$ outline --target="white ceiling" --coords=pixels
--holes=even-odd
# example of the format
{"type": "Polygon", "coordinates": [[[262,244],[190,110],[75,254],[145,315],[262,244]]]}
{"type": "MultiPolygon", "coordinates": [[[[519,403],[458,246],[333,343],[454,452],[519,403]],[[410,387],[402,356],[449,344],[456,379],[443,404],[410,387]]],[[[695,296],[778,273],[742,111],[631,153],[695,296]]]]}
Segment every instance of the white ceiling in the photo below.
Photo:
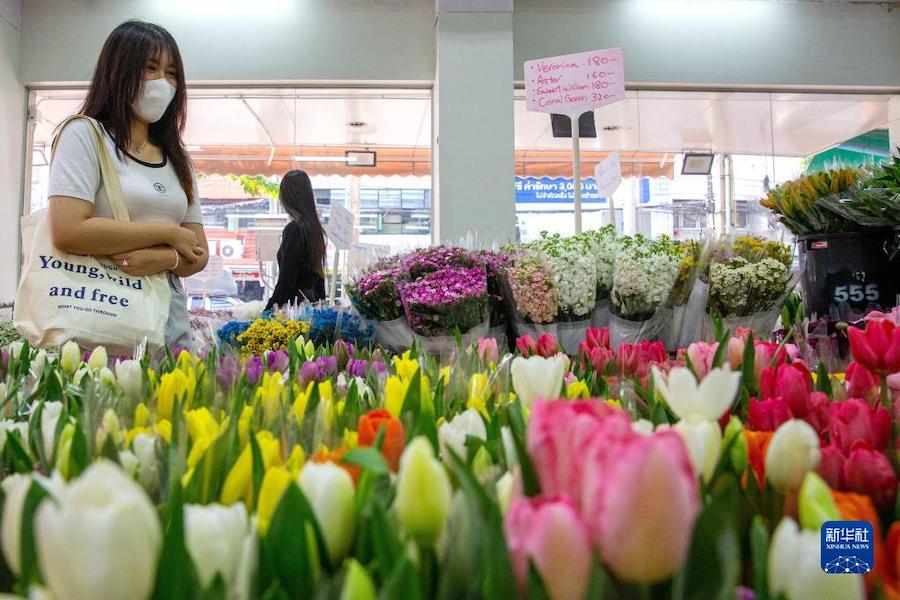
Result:
{"type": "MultiPolygon", "coordinates": [[[[875,128],[886,127],[888,95],[835,95],[782,93],[629,91],[621,102],[596,110],[595,117],[599,138],[582,140],[582,149],[664,152],[680,152],[686,149],[708,149],[719,153],[759,155],[808,156],[875,128]],[[604,127],[617,127],[614,131],[600,131],[604,127]]],[[[326,89],[200,90],[190,92],[186,144],[198,146],[269,146],[291,146],[431,147],[431,102],[428,90],[326,89]],[[359,129],[347,126],[352,121],[367,123],[359,129]]],[[[570,140],[552,138],[549,115],[525,110],[524,92],[516,90],[514,103],[517,150],[562,150],[570,147],[570,140]]],[[[56,124],[78,108],[83,91],[38,91],[35,143],[48,143],[56,124]]]]}

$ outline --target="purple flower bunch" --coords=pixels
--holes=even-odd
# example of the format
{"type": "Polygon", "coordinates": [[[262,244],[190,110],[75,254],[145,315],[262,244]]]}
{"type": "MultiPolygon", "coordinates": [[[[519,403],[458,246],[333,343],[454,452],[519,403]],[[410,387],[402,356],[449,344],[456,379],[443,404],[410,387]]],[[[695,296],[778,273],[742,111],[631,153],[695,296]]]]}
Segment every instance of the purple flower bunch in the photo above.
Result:
{"type": "Polygon", "coordinates": [[[383,374],[388,370],[385,361],[375,360],[368,361],[363,359],[351,359],[347,366],[347,372],[348,376],[366,378],[371,371],[373,371],[377,374],[383,374]]]}
{"type": "MultiPolygon", "coordinates": [[[[487,276],[484,266],[461,266],[449,264],[441,268],[414,278],[410,272],[408,278],[400,284],[400,291],[410,326],[415,333],[428,337],[451,335],[457,330],[463,333],[486,320],[488,316],[487,276]]],[[[447,253],[447,256],[458,256],[458,253],[447,253]]]]}
{"type": "Polygon", "coordinates": [[[405,273],[413,279],[417,279],[427,274],[450,267],[473,267],[479,262],[476,257],[462,248],[446,246],[436,246],[418,250],[406,255],[401,258],[401,265],[405,273]]]}
{"type": "Polygon", "coordinates": [[[338,369],[337,364],[337,358],[333,356],[322,356],[314,361],[307,361],[302,364],[298,376],[300,385],[304,388],[312,381],[316,381],[320,382],[337,374],[338,369]]]}
{"type": "Polygon", "coordinates": [[[403,307],[396,281],[401,271],[398,257],[391,257],[377,262],[358,276],[355,281],[348,283],[348,293],[354,306],[364,318],[386,321],[394,320],[403,316],[403,307]]]}

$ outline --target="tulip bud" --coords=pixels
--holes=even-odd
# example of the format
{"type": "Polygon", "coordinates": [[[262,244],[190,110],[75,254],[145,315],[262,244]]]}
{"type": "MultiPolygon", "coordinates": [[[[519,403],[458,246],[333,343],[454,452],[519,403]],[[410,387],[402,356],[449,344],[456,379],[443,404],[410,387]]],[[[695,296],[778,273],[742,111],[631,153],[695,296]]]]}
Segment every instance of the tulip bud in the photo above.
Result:
{"type": "Polygon", "coordinates": [[[49,362],[46,350],[41,349],[36,354],[30,365],[30,372],[36,379],[40,379],[47,363],[49,362]]]}
{"type": "Polygon", "coordinates": [[[747,442],[743,432],[744,428],[740,420],[736,416],[731,416],[723,437],[723,446],[729,449],[731,465],[736,474],[743,474],[748,465],[748,461],[749,451],[747,442]]]}
{"type": "Polygon", "coordinates": [[[39,562],[46,582],[59,600],[73,600],[87,598],[116,598],[120,600],[144,600],[152,592],[162,539],[162,533],[156,510],[142,489],[111,462],[101,461],[90,466],[81,477],[62,490],[58,503],[46,502],[39,507],[34,520],[39,562]]]}
{"type": "Polygon", "coordinates": [[[138,479],[146,491],[151,494],[159,488],[160,482],[160,469],[156,451],[157,437],[143,433],[139,433],[134,439],[131,446],[134,453],[138,461],[138,479]]]}
{"type": "Polygon", "coordinates": [[[451,498],[451,488],[448,476],[440,462],[436,460],[431,446],[425,437],[419,436],[412,440],[401,457],[394,508],[401,524],[411,538],[421,545],[427,547],[434,545],[440,536],[449,513],[451,498]]]}
{"type": "Polygon", "coordinates": [[[203,588],[208,588],[219,573],[225,585],[226,596],[233,590],[240,567],[245,537],[249,534],[250,526],[246,508],[243,503],[237,503],[227,507],[217,504],[203,506],[197,505],[184,505],[185,544],[196,568],[199,581],[203,588]]]}
{"type": "Polygon", "coordinates": [[[111,409],[107,409],[103,416],[101,423],[96,435],[96,448],[102,449],[108,436],[111,436],[113,443],[116,447],[120,447],[124,441],[124,433],[121,428],[119,420],[115,412],[111,409]]]}
{"type": "Polygon", "coordinates": [[[55,444],[57,424],[63,411],[63,402],[55,401],[53,402],[44,402],[43,408],[41,414],[41,431],[44,455],[49,467],[52,466],[53,455],[55,444]]]}
{"type": "Polygon", "coordinates": [[[890,463],[884,454],[873,450],[864,442],[858,442],[853,448],[848,457],[843,470],[843,480],[847,490],[854,491],[869,496],[879,509],[883,510],[894,507],[897,494],[897,477],[890,463]]]}
{"type": "Polygon", "coordinates": [[[487,432],[482,418],[478,412],[470,408],[454,417],[451,421],[442,423],[438,432],[441,449],[444,460],[449,463],[448,448],[452,450],[465,461],[466,457],[467,437],[471,436],[483,440],[487,440],[487,432]]]}
{"type": "Polygon", "coordinates": [[[337,361],[337,366],[338,370],[343,370],[348,363],[351,357],[351,348],[347,343],[342,340],[337,340],[334,345],[333,350],[333,354],[337,361]]]}
{"type": "Polygon", "coordinates": [[[344,583],[339,600],[375,600],[376,597],[374,585],[366,569],[359,564],[354,558],[347,561],[347,571],[345,576],[344,583]]]}
{"type": "Polygon", "coordinates": [[[800,530],[795,521],[789,518],[784,518],[776,529],[770,543],[768,561],[769,586],[771,597],[782,597],[788,600],[801,600],[817,598],[839,598],[843,600],[863,599],[866,595],[862,576],[854,574],[842,574],[838,576],[826,574],[821,567],[821,547],[819,531],[800,530]]]}
{"type": "Polygon", "coordinates": [[[121,466],[123,471],[131,478],[137,480],[139,467],[140,465],[138,460],[134,453],[129,450],[118,452],[118,461],[121,466]]]}
{"type": "Polygon", "coordinates": [[[69,341],[62,347],[61,364],[64,370],[64,371],[70,374],[74,374],[81,364],[81,352],[79,346],[74,341],[69,341]]]}
{"type": "Polygon", "coordinates": [[[841,520],[841,518],[830,489],[823,479],[814,472],[808,472],[799,491],[799,518],[803,529],[819,532],[826,521],[841,520]]]}
{"type": "Polygon", "coordinates": [[[93,350],[87,363],[90,369],[97,370],[108,366],[108,357],[106,349],[102,346],[99,346],[93,350]]]}
{"type": "Polygon", "coordinates": [[[515,483],[513,474],[508,470],[495,484],[498,502],[502,514],[505,515],[512,501],[513,497],[514,483],[515,483]]]}
{"type": "Polygon", "coordinates": [[[504,530],[512,564],[520,589],[526,589],[529,564],[533,565],[540,576],[550,598],[554,600],[580,600],[586,591],[592,558],[592,554],[586,526],[569,500],[563,496],[550,499],[531,499],[523,497],[517,498],[510,507],[504,519],[504,530]]]}
{"type": "Polygon", "coordinates": [[[541,399],[551,400],[559,397],[566,368],[566,359],[561,356],[546,358],[538,356],[532,356],[528,358],[517,357],[512,361],[510,372],[514,389],[524,406],[530,408],[536,399],[541,399]]]}
{"type": "Polygon", "coordinates": [[[722,436],[718,423],[710,421],[680,421],[672,427],[681,437],[685,444],[695,472],[703,481],[708,482],[713,473],[718,462],[722,444],[722,436]]]}
{"type": "Polygon", "coordinates": [[[499,360],[499,349],[495,338],[481,338],[477,345],[477,354],[482,361],[490,363],[497,363],[499,360]]]}
{"type": "Polygon", "coordinates": [[[818,436],[811,426],[804,421],[794,419],[786,422],[776,431],[769,445],[765,460],[765,472],[767,478],[780,493],[785,494],[798,490],[807,473],[817,467],[821,458],[818,436]]]}
{"type": "Polygon", "coordinates": [[[8,350],[11,362],[17,362],[20,360],[22,351],[24,347],[24,343],[21,341],[14,341],[8,345],[8,350]]]}
{"type": "Polygon", "coordinates": [[[27,475],[17,473],[8,477],[1,484],[5,497],[3,506],[2,523],[0,523],[0,544],[5,559],[13,574],[20,575],[21,571],[21,544],[22,520],[25,501],[32,484],[36,482],[48,491],[51,497],[55,497],[63,488],[64,484],[57,474],[52,480],[36,473],[27,475]]]}
{"type": "Polygon", "coordinates": [[[134,400],[140,399],[143,394],[143,371],[139,361],[132,360],[116,361],[115,368],[116,378],[120,387],[129,399],[134,400]]]}
{"type": "Polygon", "coordinates": [[[323,535],[331,564],[338,564],[348,553],[352,544],[356,525],[354,484],[350,475],[332,462],[319,463],[307,462],[300,472],[299,481],[301,489],[311,505],[323,535]]]}

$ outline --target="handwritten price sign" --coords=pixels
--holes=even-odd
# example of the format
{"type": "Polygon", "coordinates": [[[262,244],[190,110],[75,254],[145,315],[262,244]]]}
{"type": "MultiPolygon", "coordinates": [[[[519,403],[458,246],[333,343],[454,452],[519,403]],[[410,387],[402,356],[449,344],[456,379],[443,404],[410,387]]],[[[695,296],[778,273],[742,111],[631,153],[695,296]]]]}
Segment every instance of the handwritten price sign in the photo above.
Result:
{"type": "Polygon", "coordinates": [[[353,242],[354,224],[355,217],[352,212],[339,205],[333,204],[331,205],[327,230],[328,234],[335,246],[339,249],[346,250],[350,248],[353,242]]]}
{"type": "Polygon", "coordinates": [[[526,103],[528,111],[573,115],[579,115],[583,112],[622,100],[625,93],[623,54],[621,47],[567,55],[525,62],[526,103]]]}
{"type": "Polygon", "coordinates": [[[595,167],[595,177],[597,188],[597,192],[599,196],[608,198],[612,196],[622,181],[620,157],[618,151],[615,151],[595,167]]]}

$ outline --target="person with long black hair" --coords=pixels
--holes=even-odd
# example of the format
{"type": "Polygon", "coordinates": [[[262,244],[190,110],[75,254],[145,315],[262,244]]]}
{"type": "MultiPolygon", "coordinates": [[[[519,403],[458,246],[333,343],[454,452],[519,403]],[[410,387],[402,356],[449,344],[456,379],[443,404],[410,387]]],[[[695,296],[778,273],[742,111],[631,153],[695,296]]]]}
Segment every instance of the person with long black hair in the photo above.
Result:
{"type": "Polygon", "coordinates": [[[139,21],[127,21],[112,31],[102,48],[85,102],[79,112],[102,125],[104,140],[114,161],[131,222],[115,220],[100,175],[98,151],[90,124],[81,119],[70,122],[60,131],[49,175],[49,215],[53,244],[62,251],[85,255],[113,257],[121,270],[135,277],[166,273],[173,293],[165,336],[167,346],[189,347],[191,339],[185,295],[179,279],[201,271],[207,263],[208,254],[195,175],[182,139],[186,118],[186,85],[181,56],[173,36],[161,26],[139,21]]]}
{"type": "Polygon", "coordinates": [[[277,255],[280,274],[275,288],[266,309],[306,300],[314,302],[325,298],[324,271],[326,242],[324,230],[317,214],[314,194],[311,182],[307,174],[299,170],[292,170],[285,175],[280,184],[279,199],[291,220],[283,230],[282,239],[277,255]]]}

